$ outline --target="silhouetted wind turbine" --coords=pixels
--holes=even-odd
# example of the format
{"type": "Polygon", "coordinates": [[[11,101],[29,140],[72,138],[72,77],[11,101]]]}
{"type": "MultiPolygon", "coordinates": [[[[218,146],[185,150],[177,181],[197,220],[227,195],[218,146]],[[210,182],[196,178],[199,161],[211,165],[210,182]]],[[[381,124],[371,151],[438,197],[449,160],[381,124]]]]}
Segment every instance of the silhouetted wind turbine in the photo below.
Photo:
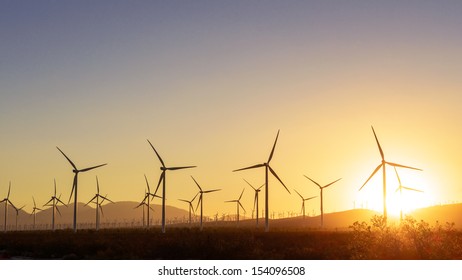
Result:
{"type": "Polygon", "coordinates": [[[227,202],[235,202],[237,207],[237,225],[239,225],[239,208],[241,207],[244,211],[245,212],[246,212],[245,208],[243,206],[240,201],[242,197],[243,193],[245,189],[243,189],[238,199],[234,200],[224,201],[227,202]]]}
{"type": "Polygon", "coordinates": [[[33,209],[31,213],[32,216],[33,214],[33,229],[35,229],[36,223],[36,211],[38,210],[42,211],[42,209],[36,207],[36,203],[34,198],[32,195],[33,201],[33,205],[34,203],[33,209]]]}
{"type": "Polygon", "coordinates": [[[147,207],[148,209],[148,213],[149,211],[149,209],[153,211],[155,210],[145,202],[146,198],[145,198],[135,207],[133,208],[135,209],[141,207],[142,207],[143,213],[143,227],[145,227],[146,226],[145,221],[145,212],[144,208],[147,207]]]}
{"type": "Polygon", "coordinates": [[[11,187],[11,182],[9,182],[9,187],[7,197],[3,199],[0,203],[5,202],[5,208],[4,215],[5,213],[4,224],[4,232],[8,231],[7,230],[7,222],[8,204],[10,204],[16,211],[17,209],[14,205],[9,199],[11,187]]]}
{"type": "MultiPolygon", "coordinates": [[[[150,223],[150,209],[152,209],[150,205],[150,201],[154,199],[156,197],[161,198],[163,197],[159,196],[156,194],[158,189],[156,189],[155,193],[151,193],[150,188],[150,186],[147,178],[146,175],[144,175],[147,187],[147,191],[143,200],[146,203],[147,200],[147,204],[146,204],[148,209],[147,212],[147,226],[149,229],[150,223]]],[[[144,214],[144,209],[143,212],[144,214]]]]}
{"type": "Polygon", "coordinates": [[[162,182],[163,183],[162,190],[162,232],[165,233],[165,209],[166,189],[166,171],[169,170],[177,170],[182,169],[193,168],[197,166],[193,166],[173,167],[166,167],[163,160],[162,159],[159,154],[149,140],[147,140],[157,156],[161,164],[160,170],[162,171],[155,193],[157,193],[157,190],[162,182]]]}
{"type": "Polygon", "coordinates": [[[340,180],[342,179],[340,178],[324,186],[322,186],[310,178],[305,175],[304,176],[315,184],[320,188],[320,194],[321,204],[320,208],[321,212],[321,227],[323,227],[323,189],[326,188],[340,180]]]}
{"type": "Polygon", "coordinates": [[[303,212],[303,217],[305,220],[305,201],[313,199],[317,197],[317,196],[310,197],[308,198],[304,198],[298,191],[294,189],[294,190],[299,196],[302,200],[302,205],[301,212],[303,212]]]}
{"type": "Polygon", "coordinates": [[[259,193],[261,190],[261,188],[266,184],[263,184],[258,188],[253,187],[248,181],[244,179],[245,182],[253,189],[254,189],[255,193],[254,200],[254,205],[253,203],[254,208],[253,211],[255,211],[256,215],[256,227],[258,227],[259,219],[259,198],[258,200],[259,193]]]}
{"type": "Polygon", "coordinates": [[[83,206],[86,206],[92,202],[97,206],[95,206],[96,216],[96,222],[95,220],[96,226],[96,230],[99,230],[100,219],[99,212],[100,212],[100,210],[103,215],[102,204],[105,200],[106,200],[112,203],[114,203],[113,201],[107,198],[107,195],[105,196],[100,195],[99,192],[99,183],[98,178],[96,175],[97,191],[97,192],[93,198],[83,206]],[[101,197],[101,202],[100,200],[101,197]]]}
{"type": "Polygon", "coordinates": [[[403,165],[390,162],[386,161],[384,155],[383,151],[381,147],[375,132],[374,128],[371,126],[375,139],[377,143],[382,160],[382,161],[376,168],[370,176],[361,187],[359,190],[360,191],[367,183],[378,171],[381,167],[383,171],[383,215],[386,223],[387,219],[387,215],[386,198],[386,166],[387,164],[391,166],[412,169],[422,171],[421,169],[416,168],[403,165]]]}
{"type": "Polygon", "coordinates": [[[202,189],[196,180],[191,176],[191,177],[199,189],[199,196],[198,203],[196,207],[196,212],[200,203],[201,208],[200,213],[200,230],[204,229],[203,228],[203,194],[208,193],[215,192],[220,190],[222,189],[205,190],[207,191],[202,190],[202,189]]]}
{"type": "Polygon", "coordinates": [[[56,194],[56,180],[54,180],[54,194],[48,202],[43,205],[46,206],[52,207],[52,229],[54,232],[55,228],[55,211],[56,213],[56,210],[61,217],[61,214],[57,206],[58,206],[58,203],[60,203],[65,206],[67,207],[67,205],[60,200],[60,197],[57,197],[56,194]]]}
{"type": "Polygon", "coordinates": [[[87,168],[82,169],[78,169],[76,166],[70,159],[62,150],[57,147],[57,148],[69,162],[73,168],[74,176],[73,184],[71,194],[68,201],[69,203],[71,199],[73,194],[74,194],[74,210],[73,229],[75,233],[77,230],[77,200],[78,180],[78,175],[80,172],[84,172],[100,167],[107,165],[107,162],[106,164],[102,164],[95,166],[87,168]]]}
{"type": "MultiPolygon", "coordinates": [[[[398,180],[399,185],[395,192],[400,192],[400,198],[402,201],[402,191],[403,189],[412,191],[424,193],[422,192],[424,191],[416,189],[407,187],[402,185],[400,178],[397,171],[396,167],[394,167],[395,172],[398,180]]],[[[400,209],[400,222],[402,222],[403,218],[403,213],[402,204],[401,202],[400,209]]]]}
{"type": "Polygon", "coordinates": [[[290,192],[288,189],[269,164],[273,156],[273,155],[278,138],[279,133],[279,129],[274,143],[274,144],[267,162],[235,170],[233,170],[233,172],[250,169],[264,167],[265,169],[265,231],[268,232],[269,230],[269,197],[268,176],[268,170],[272,173],[274,177],[276,177],[279,181],[290,194],[290,192]]]}
{"type": "Polygon", "coordinates": [[[192,213],[194,213],[195,212],[193,207],[192,203],[199,194],[198,192],[193,198],[194,199],[189,200],[181,199],[178,200],[185,202],[189,204],[189,224],[191,227],[192,221],[192,213]]]}
{"type": "Polygon", "coordinates": [[[25,206],[25,205],[21,207],[18,209],[19,208],[14,209],[16,210],[16,216],[15,225],[15,229],[17,232],[18,225],[18,221],[19,211],[22,210],[25,206]]]}

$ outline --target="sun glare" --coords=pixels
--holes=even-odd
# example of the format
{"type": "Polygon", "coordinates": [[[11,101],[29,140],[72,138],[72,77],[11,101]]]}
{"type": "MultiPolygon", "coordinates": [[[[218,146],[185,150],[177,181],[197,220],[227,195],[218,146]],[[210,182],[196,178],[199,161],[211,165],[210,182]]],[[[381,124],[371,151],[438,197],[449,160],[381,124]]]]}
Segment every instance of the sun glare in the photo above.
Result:
{"type": "MultiPolygon", "coordinates": [[[[408,214],[413,211],[420,208],[428,207],[434,204],[434,200],[429,181],[424,177],[422,173],[400,169],[399,172],[402,188],[399,188],[400,185],[393,168],[387,168],[387,211],[390,216],[399,217],[402,210],[404,215],[408,214]]],[[[381,173],[373,177],[367,185],[357,194],[356,201],[356,208],[370,209],[383,214],[383,183],[381,173]]]]}

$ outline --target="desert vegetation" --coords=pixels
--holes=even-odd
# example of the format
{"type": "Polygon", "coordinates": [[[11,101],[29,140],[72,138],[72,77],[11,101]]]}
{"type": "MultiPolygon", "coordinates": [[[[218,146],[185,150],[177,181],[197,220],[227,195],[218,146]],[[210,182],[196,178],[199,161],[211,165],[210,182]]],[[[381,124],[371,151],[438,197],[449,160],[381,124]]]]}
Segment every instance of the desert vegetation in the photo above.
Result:
{"type": "Polygon", "coordinates": [[[163,235],[156,226],[150,229],[135,228],[92,230],[82,230],[76,233],[71,230],[7,232],[0,236],[0,257],[11,259],[17,258],[22,259],[313,259],[317,260],[380,259],[462,259],[462,232],[456,230],[453,223],[431,225],[423,221],[417,221],[409,216],[399,225],[386,225],[382,216],[373,216],[369,222],[356,222],[347,230],[322,230],[318,228],[294,228],[288,229],[278,228],[265,233],[263,228],[257,229],[250,227],[208,227],[201,231],[197,228],[175,227],[163,235]]]}

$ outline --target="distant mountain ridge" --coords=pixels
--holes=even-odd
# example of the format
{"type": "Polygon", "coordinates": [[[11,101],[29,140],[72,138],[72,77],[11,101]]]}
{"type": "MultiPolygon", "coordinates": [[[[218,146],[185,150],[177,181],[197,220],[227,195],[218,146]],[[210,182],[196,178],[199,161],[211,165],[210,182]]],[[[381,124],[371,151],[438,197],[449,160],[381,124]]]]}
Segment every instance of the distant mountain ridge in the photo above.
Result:
{"type": "MultiPolygon", "coordinates": [[[[131,227],[142,226],[143,207],[135,208],[140,203],[129,201],[123,201],[103,205],[103,216],[101,216],[101,227],[131,227]]],[[[432,225],[437,221],[443,225],[447,222],[454,223],[456,228],[462,228],[462,203],[427,207],[413,211],[408,214],[418,221],[423,220],[432,225]]],[[[375,215],[381,215],[381,213],[367,209],[353,209],[339,212],[325,213],[324,218],[325,228],[336,229],[346,229],[356,221],[371,223],[370,219],[375,215]]],[[[270,227],[287,228],[320,228],[320,216],[308,217],[297,216],[289,218],[273,219],[270,223],[270,227]]],[[[171,226],[184,226],[188,222],[189,214],[186,210],[166,205],[166,221],[171,226]]],[[[79,228],[94,228],[95,220],[95,208],[78,203],[78,220],[79,228]]],[[[68,228],[72,226],[73,212],[73,203],[66,206],[58,206],[61,215],[56,213],[55,220],[56,229],[68,228]]],[[[50,207],[41,211],[37,211],[36,218],[37,229],[51,229],[52,208],[50,207]]],[[[18,225],[18,230],[32,229],[33,223],[33,216],[21,209],[17,217],[18,225]]],[[[154,210],[150,212],[151,225],[159,225],[161,217],[161,204],[150,204],[154,210]]],[[[228,220],[234,216],[228,216],[225,222],[222,215],[215,217],[205,217],[210,221],[215,221],[214,225],[229,226],[236,226],[236,222],[228,220]]],[[[14,230],[16,226],[16,211],[9,205],[8,214],[8,230],[14,230]]],[[[255,219],[240,220],[240,226],[255,226],[255,219]]],[[[0,204],[0,229],[3,229],[4,204],[0,204]]],[[[389,217],[390,223],[399,224],[399,217],[389,217]]],[[[260,227],[264,225],[264,217],[259,218],[260,227]]]]}

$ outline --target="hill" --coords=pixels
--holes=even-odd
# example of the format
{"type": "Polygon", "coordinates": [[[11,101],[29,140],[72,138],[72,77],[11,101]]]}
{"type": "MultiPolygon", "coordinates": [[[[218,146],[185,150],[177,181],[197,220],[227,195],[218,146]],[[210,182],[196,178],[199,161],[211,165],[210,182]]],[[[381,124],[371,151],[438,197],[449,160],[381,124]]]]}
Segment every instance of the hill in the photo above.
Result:
{"type": "MultiPolygon", "coordinates": [[[[139,203],[130,201],[122,201],[103,205],[103,216],[101,216],[101,228],[128,227],[142,227],[143,208],[135,208],[139,203]]],[[[462,228],[462,208],[462,204],[450,204],[446,205],[433,206],[416,210],[408,214],[418,221],[423,220],[431,224],[437,221],[442,224],[455,222],[455,228],[462,228]]],[[[372,216],[382,214],[378,212],[366,209],[353,209],[339,212],[329,213],[324,214],[324,228],[329,229],[347,229],[356,221],[364,221],[369,222],[372,216]]],[[[315,229],[320,227],[320,216],[308,217],[294,217],[270,220],[270,228],[308,228],[315,229]]],[[[16,227],[16,217],[18,222],[17,230],[27,230],[33,228],[33,215],[22,210],[16,216],[16,211],[9,206],[8,215],[8,229],[13,231],[16,227]]],[[[166,205],[166,219],[169,226],[186,226],[189,213],[185,210],[166,205]]],[[[95,218],[95,208],[78,203],[78,218],[79,228],[94,228],[95,218]]],[[[73,217],[73,203],[66,206],[58,206],[61,215],[56,214],[55,219],[56,229],[71,228],[73,217]]],[[[52,208],[48,208],[37,212],[36,219],[36,229],[51,229],[52,208]]],[[[208,223],[209,226],[237,227],[236,221],[220,218],[210,219],[206,216],[204,220],[213,220],[213,223],[208,223]]],[[[161,213],[161,205],[153,204],[150,214],[151,225],[160,225],[161,213]]],[[[255,227],[256,221],[252,219],[240,220],[240,227],[255,227]]],[[[3,203],[0,207],[0,229],[3,229],[4,206],[3,203]]],[[[398,217],[390,217],[389,221],[399,223],[398,217]]],[[[260,217],[259,223],[262,228],[265,222],[263,217],[260,217]]]]}

